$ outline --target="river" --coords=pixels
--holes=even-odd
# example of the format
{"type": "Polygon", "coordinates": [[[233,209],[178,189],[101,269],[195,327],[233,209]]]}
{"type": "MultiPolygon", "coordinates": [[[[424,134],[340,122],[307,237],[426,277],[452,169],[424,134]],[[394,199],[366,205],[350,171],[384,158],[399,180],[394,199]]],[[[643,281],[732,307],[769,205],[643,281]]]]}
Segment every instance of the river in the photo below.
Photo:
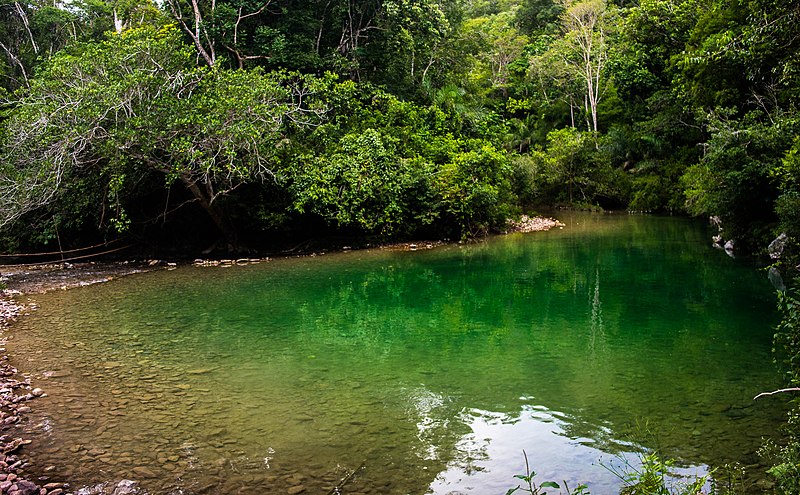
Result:
{"type": "Polygon", "coordinates": [[[484,241],[411,252],[380,249],[286,259],[229,268],[187,266],[34,297],[39,309],[16,324],[8,347],[16,366],[49,394],[38,401],[25,427],[34,474],[66,479],[86,493],[103,482],[134,478],[151,494],[236,494],[333,493],[364,494],[504,494],[525,472],[525,453],[538,481],[586,483],[593,494],[616,494],[622,483],[611,471],[626,461],[637,467],[638,452],[653,450],[677,460],[680,473],[703,475],[722,464],[736,462],[758,469],[757,450],[764,437],[774,436],[784,413],[774,400],[751,398],[781,383],[769,352],[776,317],[774,295],[764,273],[747,261],[733,260],[711,247],[705,225],[687,219],[616,214],[563,214],[566,227],[548,232],[494,237],[484,241]]]}

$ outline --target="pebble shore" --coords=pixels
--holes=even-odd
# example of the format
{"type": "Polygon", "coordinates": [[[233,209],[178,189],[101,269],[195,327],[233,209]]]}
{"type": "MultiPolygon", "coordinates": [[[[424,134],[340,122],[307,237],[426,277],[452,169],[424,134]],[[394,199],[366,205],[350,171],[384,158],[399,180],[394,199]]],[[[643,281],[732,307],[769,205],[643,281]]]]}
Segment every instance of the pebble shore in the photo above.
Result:
{"type": "MultiPolygon", "coordinates": [[[[24,419],[25,414],[30,411],[29,401],[46,395],[42,389],[33,387],[28,379],[20,379],[17,369],[10,365],[6,350],[6,340],[4,336],[0,340],[0,493],[11,495],[61,495],[66,493],[65,484],[46,480],[33,481],[25,477],[24,470],[27,464],[23,455],[24,447],[32,442],[8,433],[15,425],[24,419]]],[[[8,326],[25,309],[11,298],[12,292],[3,290],[0,294],[0,331],[4,331],[8,326]]]]}
{"type": "Polygon", "coordinates": [[[18,425],[26,421],[26,416],[31,410],[30,402],[47,395],[45,391],[32,385],[29,379],[21,376],[17,369],[10,364],[6,348],[6,338],[8,327],[21,315],[30,309],[19,303],[14,297],[24,293],[39,293],[104,282],[123,275],[145,271],[147,267],[135,264],[121,263],[101,264],[85,263],[78,265],[64,264],[42,265],[34,267],[17,267],[0,266],[0,282],[14,288],[0,290],[0,495],[144,495],[137,482],[129,480],[103,484],[95,489],[72,491],[67,483],[52,480],[50,475],[32,480],[26,473],[28,462],[25,457],[25,448],[31,441],[11,433],[19,430],[18,425]]]}
{"type": "Polygon", "coordinates": [[[508,223],[510,230],[514,232],[521,232],[525,233],[532,232],[547,231],[557,227],[562,228],[566,225],[561,222],[552,218],[540,217],[530,217],[526,215],[522,215],[518,221],[514,220],[509,220],[508,223]]]}

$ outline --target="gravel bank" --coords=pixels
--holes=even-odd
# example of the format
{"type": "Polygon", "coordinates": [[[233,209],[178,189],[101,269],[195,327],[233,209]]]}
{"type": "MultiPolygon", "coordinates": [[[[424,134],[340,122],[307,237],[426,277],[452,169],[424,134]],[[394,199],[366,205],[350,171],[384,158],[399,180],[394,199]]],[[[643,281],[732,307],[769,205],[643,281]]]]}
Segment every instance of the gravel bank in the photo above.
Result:
{"type": "MultiPolygon", "coordinates": [[[[126,275],[154,269],[156,264],[120,262],[114,263],[53,264],[29,266],[0,266],[0,282],[5,288],[0,291],[0,495],[71,495],[68,484],[52,480],[55,476],[44,479],[31,479],[26,476],[25,446],[31,441],[12,434],[17,424],[25,421],[36,398],[46,396],[45,391],[32,385],[29,379],[22,377],[14,367],[9,364],[9,357],[6,352],[6,340],[9,327],[16,318],[33,308],[27,308],[18,299],[20,295],[60,290],[105,282],[126,275]]],[[[129,480],[123,480],[117,483],[103,485],[102,490],[90,492],[99,495],[129,495],[141,493],[136,483],[129,480]]],[[[90,495],[84,489],[74,495],[90,495]]]]}

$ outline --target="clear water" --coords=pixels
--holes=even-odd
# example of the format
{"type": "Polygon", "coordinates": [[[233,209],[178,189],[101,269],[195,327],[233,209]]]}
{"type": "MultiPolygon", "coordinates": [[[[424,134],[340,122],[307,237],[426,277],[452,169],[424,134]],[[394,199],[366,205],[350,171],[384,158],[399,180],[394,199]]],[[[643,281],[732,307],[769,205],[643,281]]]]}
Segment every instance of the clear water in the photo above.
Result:
{"type": "Polygon", "coordinates": [[[69,479],[75,488],[126,478],[139,480],[150,493],[281,494],[304,487],[306,493],[329,493],[346,477],[340,493],[405,494],[503,494],[525,470],[524,448],[538,479],[587,483],[594,494],[615,493],[621,482],[603,465],[643,448],[657,448],[680,461],[687,472],[701,474],[728,461],[754,465],[762,436],[772,435],[783,414],[771,400],[752,401],[753,396],[780,383],[770,353],[775,299],[764,274],[709,247],[704,226],[684,219],[614,215],[565,215],[566,228],[545,233],[508,235],[479,243],[413,252],[382,250],[352,252],[225,268],[188,267],[128,277],[100,285],[35,297],[40,309],[16,325],[9,347],[17,366],[48,392],[25,427],[34,441],[29,450],[39,475],[69,479]]]}

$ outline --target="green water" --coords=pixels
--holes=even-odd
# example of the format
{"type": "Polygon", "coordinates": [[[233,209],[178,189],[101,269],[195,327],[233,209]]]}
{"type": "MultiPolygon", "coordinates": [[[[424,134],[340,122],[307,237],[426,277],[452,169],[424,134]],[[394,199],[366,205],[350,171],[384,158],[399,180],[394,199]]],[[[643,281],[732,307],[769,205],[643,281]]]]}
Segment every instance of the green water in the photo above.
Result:
{"type": "Polygon", "coordinates": [[[684,219],[613,215],[566,215],[564,230],[497,237],[481,243],[412,252],[381,250],[352,252],[226,268],[188,267],[128,277],[105,284],[35,297],[40,308],[16,326],[9,347],[17,366],[50,395],[38,401],[27,430],[34,441],[29,450],[38,475],[66,477],[75,488],[126,478],[139,480],[150,493],[283,494],[302,484],[306,493],[327,493],[354,469],[340,493],[403,494],[501,494],[516,484],[513,475],[524,472],[523,448],[541,480],[586,481],[594,494],[614,493],[621,484],[602,464],[638,449],[657,447],[696,474],[730,461],[753,465],[762,436],[772,435],[783,414],[772,400],[751,401],[753,396],[780,383],[770,353],[775,298],[763,273],[710,247],[704,226],[684,219]]]}

